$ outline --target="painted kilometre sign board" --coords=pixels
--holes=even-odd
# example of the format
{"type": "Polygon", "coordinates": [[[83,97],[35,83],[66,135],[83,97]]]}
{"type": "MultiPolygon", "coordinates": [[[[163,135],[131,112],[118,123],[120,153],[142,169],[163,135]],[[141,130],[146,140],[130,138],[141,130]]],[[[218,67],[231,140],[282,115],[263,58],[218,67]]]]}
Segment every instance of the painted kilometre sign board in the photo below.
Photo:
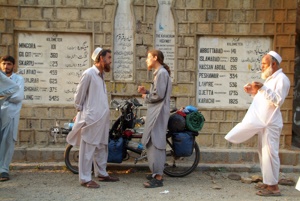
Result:
{"type": "Polygon", "coordinates": [[[74,104],[74,94],[82,72],[91,66],[90,52],[91,50],[91,36],[87,34],[76,34],[54,33],[18,33],[18,73],[24,77],[25,84],[24,91],[24,99],[23,103],[34,104],[74,104]]]}
{"type": "Polygon", "coordinates": [[[272,46],[272,37],[207,37],[200,37],[198,43],[198,55],[197,90],[197,102],[199,107],[206,108],[237,108],[244,109],[248,108],[252,101],[252,97],[244,92],[243,85],[256,81],[264,82],[260,77],[261,63],[262,56],[270,51],[272,46]]]}

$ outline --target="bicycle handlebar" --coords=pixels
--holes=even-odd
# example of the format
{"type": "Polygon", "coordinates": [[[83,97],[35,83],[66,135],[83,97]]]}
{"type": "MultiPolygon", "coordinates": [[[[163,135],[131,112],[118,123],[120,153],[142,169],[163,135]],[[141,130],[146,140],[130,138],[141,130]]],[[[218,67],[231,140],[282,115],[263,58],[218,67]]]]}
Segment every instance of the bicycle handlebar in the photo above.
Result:
{"type": "Polygon", "coordinates": [[[138,107],[143,106],[143,105],[139,103],[139,101],[135,98],[133,98],[132,101],[134,105],[138,107]]]}
{"type": "Polygon", "coordinates": [[[118,108],[119,107],[119,103],[115,100],[111,100],[111,103],[115,104],[115,106],[116,104],[118,108]]]}
{"type": "Polygon", "coordinates": [[[130,103],[131,103],[135,106],[133,107],[138,107],[143,106],[143,105],[139,103],[139,101],[135,98],[131,98],[133,99],[123,100],[122,101],[120,104],[119,102],[115,100],[111,100],[111,103],[115,104],[117,107],[117,109],[123,108],[125,106],[130,103]]]}

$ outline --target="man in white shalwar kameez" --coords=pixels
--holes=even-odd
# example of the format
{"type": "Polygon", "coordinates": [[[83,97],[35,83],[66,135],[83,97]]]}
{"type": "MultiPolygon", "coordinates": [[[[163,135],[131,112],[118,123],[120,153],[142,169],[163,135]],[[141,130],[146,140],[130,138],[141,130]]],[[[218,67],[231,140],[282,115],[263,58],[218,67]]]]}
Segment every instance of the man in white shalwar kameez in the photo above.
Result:
{"type": "Polygon", "coordinates": [[[13,81],[18,87],[17,91],[10,96],[6,98],[1,107],[1,130],[0,135],[1,133],[0,142],[0,181],[5,181],[9,180],[9,166],[11,162],[13,156],[15,143],[17,140],[18,127],[20,115],[20,111],[22,106],[22,101],[24,97],[24,81],[23,77],[17,74],[13,73],[15,66],[15,59],[11,56],[3,56],[0,60],[1,69],[11,81],[13,81]]]}
{"type": "Polygon", "coordinates": [[[101,186],[94,181],[91,178],[92,163],[94,166],[95,177],[100,181],[118,181],[118,178],[109,176],[106,170],[108,151],[108,140],[110,123],[109,118],[110,113],[104,76],[104,72],[110,72],[111,56],[111,51],[100,48],[96,48],[92,55],[92,59],[94,60],[94,65],[90,68],[84,71],[80,79],[75,95],[75,107],[78,111],[73,129],[67,136],[67,142],[73,146],[80,145],[79,154],[79,180],[82,186],[89,188],[98,188],[101,186]]]}
{"type": "Polygon", "coordinates": [[[281,194],[278,185],[279,171],[280,167],[279,150],[280,135],[283,126],[283,122],[280,108],[289,92],[290,86],[290,82],[287,76],[282,71],[279,65],[282,60],[281,56],[277,52],[271,51],[263,57],[261,62],[262,72],[262,77],[266,81],[263,83],[257,82],[253,82],[244,86],[245,92],[254,96],[253,101],[241,123],[237,124],[225,137],[225,139],[233,143],[241,143],[249,139],[256,134],[258,134],[258,150],[263,180],[263,185],[256,185],[255,188],[260,190],[255,194],[262,196],[280,196],[281,194]]]}

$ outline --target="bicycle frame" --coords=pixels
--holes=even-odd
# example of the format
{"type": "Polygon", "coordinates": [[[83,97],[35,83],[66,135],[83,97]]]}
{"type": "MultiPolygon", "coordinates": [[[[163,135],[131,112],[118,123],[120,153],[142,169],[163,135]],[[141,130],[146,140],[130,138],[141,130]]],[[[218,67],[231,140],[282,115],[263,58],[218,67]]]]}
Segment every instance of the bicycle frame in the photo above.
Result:
{"type": "MultiPolygon", "coordinates": [[[[140,156],[133,159],[135,164],[139,161],[147,158],[146,150],[136,149],[128,146],[128,142],[133,139],[141,139],[143,134],[135,132],[135,125],[138,124],[142,125],[144,122],[144,118],[137,118],[137,113],[138,107],[143,106],[135,99],[130,99],[128,100],[124,100],[120,103],[114,100],[110,102],[113,103],[117,106],[116,110],[121,111],[121,113],[117,120],[113,124],[109,132],[109,135],[111,139],[122,137],[125,139],[125,147],[123,155],[123,161],[129,159],[130,155],[128,151],[134,152],[140,156]]],[[[193,151],[192,156],[184,157],[180,157],[176,156],[173,149],[172,140],[172,133],[167,132],[166,137],[167,144],[166,151],[166,160],[164,173],[170,176],[175,177],[182,177],[187,175],[194,171],[198,165],[200,158],[200,151],[198,145],[194,140],[193,151]]],[[[78,150],[72,151],[72,145],[68,145],[65,151],[65,161],[67,168],[71,170],[74,173],[78,173],[78,168],[71,163],[71,159],[78,163],[78,150]]]]}

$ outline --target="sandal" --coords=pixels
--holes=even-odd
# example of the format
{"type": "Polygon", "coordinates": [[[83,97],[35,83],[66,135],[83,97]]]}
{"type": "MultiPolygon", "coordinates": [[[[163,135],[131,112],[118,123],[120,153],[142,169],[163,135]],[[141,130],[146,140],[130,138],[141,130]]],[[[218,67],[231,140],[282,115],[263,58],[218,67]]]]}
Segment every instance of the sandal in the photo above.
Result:
{"type": "Polygon", "coordinates": [[[9,176],[9,174],[5,172],[4,172],[0,174],[0,182],[7,181],[10,179],[9,176]]]}
{"type": "MultiPolygon", "coordinates": [[[[154,177],[153,178],[152,174],[147,174],[146,177],[147,180],[152,180],[154,177]]],[[[161,181],[164,181],[162,178],[161,181]]]]}
{"type": "Polygon", "coordinates": [[[81,187],[82,186],[89,188],[98,188],[101,186],[94,181],[92,180],[90,181],[85,183],[81,183],[81,187]]]}
{"type": "Polygon", "coordinates": [[[152,179],[148,181],[143,184],[145,188],[152,188],[161,187],[163,186],[163,182],[162,180],[158,180],[154,178],[152,178],[152,179]]]}
{"type": "Polygon", "coordinates": [[[294,183],[296,182],[291,179],[280,179],[278,183],[278,184],[283,185],[291,186],[295,186],[296,183],[294,183]]]}
{"type": "Polygon", "coordinates": [[[256,188],[254,189],[263,190],[265,189],[269,186],[267,184],[259,183],[254,186],[256,188]]]}
{"type": "Polygon", "coordinates": [[[276,192],[272,191],[268,189],[264,189],[259,191],[256,193],[256,195],[268,197],[275,196],[281,196],[281,195],[280,191],[276,192]]]}
{"type": "Polygon", "coordinates": [[[152,174],[147,174],[146,177],[147,180],[149,180],[153,179],[152,174]]]}
{"type": "Polygon", "coordinates": [[[107,182],[114,182],[119,181],[119,178],[110,176],[98,176],[98,180],[100,181],[107,182]]]}

